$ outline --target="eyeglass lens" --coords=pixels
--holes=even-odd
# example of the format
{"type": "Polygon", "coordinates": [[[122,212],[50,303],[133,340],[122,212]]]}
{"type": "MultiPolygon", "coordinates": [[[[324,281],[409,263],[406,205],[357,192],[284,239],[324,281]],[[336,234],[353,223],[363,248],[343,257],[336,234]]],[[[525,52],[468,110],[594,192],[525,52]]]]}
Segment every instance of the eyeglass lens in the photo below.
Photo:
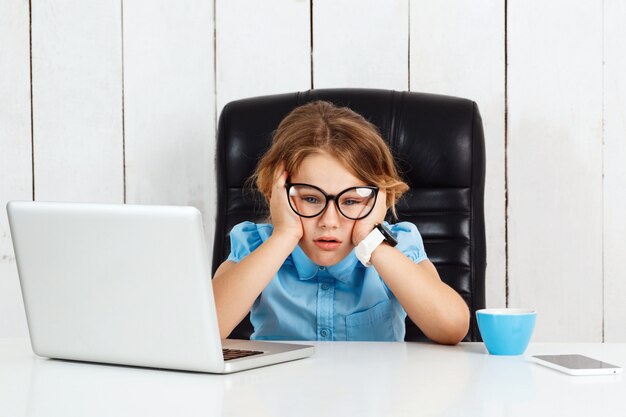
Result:
{"type": "MultiPolygon", "coordinates": [[[[371,188],[361,187],[354,187],[342,191],[335,199],[336,206],[341,214],[350,219],[356,220],[367,216],[373,208],[375,203],[376,190],[371,188]]],[[[289,189],[289,194],[290,204],[293,210],[299,215],[303,217],[314,217],[322,213],[328,204],[328,198],[323,191],[312,186],[304,185],[291,185],[289,189]]]]}

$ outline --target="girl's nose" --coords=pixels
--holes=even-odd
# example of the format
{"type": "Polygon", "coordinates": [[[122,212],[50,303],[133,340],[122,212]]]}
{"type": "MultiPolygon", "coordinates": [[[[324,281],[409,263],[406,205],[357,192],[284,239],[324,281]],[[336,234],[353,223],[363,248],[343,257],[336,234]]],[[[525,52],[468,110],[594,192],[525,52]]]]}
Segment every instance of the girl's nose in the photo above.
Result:
{"type": "Polygon", "coordinates": [[[335,201],[331,200],[325,209],[322,213],[319,218],[319,226],[323,228],[336,228],[339,226],[340,216],[341,216],[337,209],[335,201]]]}

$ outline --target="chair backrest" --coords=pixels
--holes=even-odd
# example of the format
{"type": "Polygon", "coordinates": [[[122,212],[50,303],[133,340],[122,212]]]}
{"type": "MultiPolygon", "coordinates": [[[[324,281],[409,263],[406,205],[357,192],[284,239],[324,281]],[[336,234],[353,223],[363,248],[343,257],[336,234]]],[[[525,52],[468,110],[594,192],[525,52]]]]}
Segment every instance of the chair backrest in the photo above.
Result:
{"type": "MultiPolygon", "coordinates": [[[[481,341],[475,318],[475,311],[485,306],[485,279],[486,257],[483,202],[484,196],[485,158],[482,122],[476,103],[467,99],[420,93],[370,89],[317,89],[303,92],[257,97],[233,101],[225,106],[219,120],[217,146],[217,215],[213,259],[213,271],[228,257],[230,249],[229,233],[233,226],[245,220],[260,222],[267,218],[267,208],[259,194],[251,194],[246,184],[259,159],[269,147],[272,134],[282,119],[295,107],[314,100],[324,100],[353,109],[378,127],[396,159],[398,168],[411,188],[398,204],[398,221],[409,221],[415,224],[423,237],[427,254],[436,267],[442,279],[459,293],[467,303],[471,312],[471,325],[465,341],[481,341]]],[[[253,329],[247,317],[232,333],[230,337],[249,338],[253,329]]],[[[407,318],[405,340],[424,340],[424,334],[407,318]]]]}

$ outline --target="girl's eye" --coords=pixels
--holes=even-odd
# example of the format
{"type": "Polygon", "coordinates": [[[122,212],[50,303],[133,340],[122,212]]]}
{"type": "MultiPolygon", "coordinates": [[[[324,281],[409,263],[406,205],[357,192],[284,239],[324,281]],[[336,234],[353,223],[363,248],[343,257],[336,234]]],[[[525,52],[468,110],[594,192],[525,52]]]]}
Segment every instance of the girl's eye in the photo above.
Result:
{"type": "Polygon", "coordinates": [[[342,202],[342,205],[346,206],[357,205],[362,203],[362,200],[354,199],[347,199],[342,202]]]}
{"type": "Polygon", "coordinates": [[[305,202],[311,204],[318,204],[320,200],[317,198],[313,196],[303,196],[302,199],[305,202]]]}

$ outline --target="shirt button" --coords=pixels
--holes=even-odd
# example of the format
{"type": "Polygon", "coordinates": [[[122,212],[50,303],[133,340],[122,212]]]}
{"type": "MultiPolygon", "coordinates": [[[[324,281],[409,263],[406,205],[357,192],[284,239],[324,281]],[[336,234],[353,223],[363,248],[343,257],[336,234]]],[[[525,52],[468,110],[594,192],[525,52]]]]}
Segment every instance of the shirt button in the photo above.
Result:
{"type": "Polygon", "coordinates": [[[329,285],[328,283],[323,283],[321,286],[322,289],[324,290],[328,290],[330,286],[329,285]]]}
{"type": "Polygon", "coordinates": [[[329,332],[328,331],[327,329],[322,329],[320,333],[321,336],[325,338],[328,337],[329,332]]]}
{"type": "Polygon", "coordinates": [[[319,269],[319,270],[324,271],[326,268],[323,266],[322,265],[319,269]]]}

